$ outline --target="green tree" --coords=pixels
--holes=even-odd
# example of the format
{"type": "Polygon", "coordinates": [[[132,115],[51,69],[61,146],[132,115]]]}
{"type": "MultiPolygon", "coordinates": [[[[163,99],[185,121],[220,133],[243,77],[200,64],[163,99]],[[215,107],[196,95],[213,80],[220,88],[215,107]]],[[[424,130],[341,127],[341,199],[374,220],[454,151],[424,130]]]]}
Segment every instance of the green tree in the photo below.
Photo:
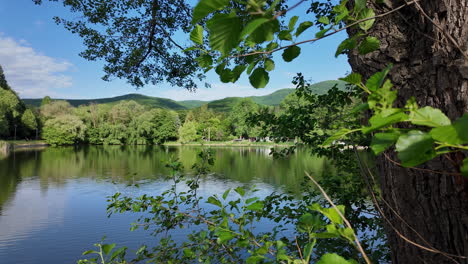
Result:
{"type": "Polygon", "coordinates": [[[250,114],[254,114],[258,112],[259,106],[252,99],[248,98],[244,98],[237,103],[234,107],[230,115],[231,124],[235,133],[239,137],[256,137],[258,130],[256,130],[255,125],[249,124],[246,121],[250,114]]]}
{"type": "Polygon", "coordinates": [[[9,86],[5,76],[4,73],[2,66],[0,64],[0,88],[6,89],[7,90],[11,90],[11,87],[9,86]]]}
{"type": "Polygon", "coordinates": [[[190,121],[185,123],[179,128],[178,132],[179,136],[179,141],[182,143],[187,143],[196,141],[200,139],[200,137],[197,133],[197,129],[198,125],[196,122],[190,121]]]}
{"type": "Polygon", "coordinates": [[[40,112],[42,117],[46,119],[46,120],[64,115],[71,115],[73,111],[73,107],[66,101],[60,100],[56,100],[58,101],[53,101],[48,104],[42,105],[40,108],[40,112]]]}
{"type": "Polygon", "coordinates": [[[31,136],[36,131],[34,130],[38,129],[38,124],[37,119],[35,115],[31,109],[26,109],[22,115],[21,120],[21,122],[26,131],[25,130],[25,135],[27,136],[31,136]]]}
{"type": "Polygon", "coordinates": [[[86,126],[78,117],[68,114],[64,114],[48,120],[45,122],[42,135],[48,144],[55,145],[70,145],[75,144],[84,140],[86,131],[86,126]]]}
{"type": "MultiPolygon", "coordinates": [[[[76,21],[63,18],[55,18],[56,22],[62,25],[69,31],[82,37],[86,48],[80,55],[86,59],[94,61],[101,59],[105,61],[103,80],[109,80],[115,77],[126,79],[130,84],[139,87],[149,83],[154,84],[166,81],[175,87],[185,87],[192,90],[197,85],[192,79],[202,77],[195,61],[195,51],[181,52],[187,48],[174,37],[176,32],[188,32],[190,28],[191,8],[186,1],[168,1],[150,0],[132,1],[110,0],[97,2],[93,0],[83,0],[79,1],[63,1],[64,6],[83,19],[76,21]]],[[[43,0],[33,0],[36,4],[40,4],[43,0]]]]}
{"type": "Polygon", "coordinates": [[[49,96],[45,96],[42,100],[41,102],[41,106],[43,106],[51,103],[52,101],[52,100],[49,96]]]}

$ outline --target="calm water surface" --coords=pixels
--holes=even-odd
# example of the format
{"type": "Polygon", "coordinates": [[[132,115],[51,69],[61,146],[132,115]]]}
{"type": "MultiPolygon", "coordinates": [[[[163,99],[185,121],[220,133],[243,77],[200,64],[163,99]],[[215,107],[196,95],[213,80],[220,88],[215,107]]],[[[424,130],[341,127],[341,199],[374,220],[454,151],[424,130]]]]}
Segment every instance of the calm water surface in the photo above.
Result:
{"type": "MultiPolygon", "coordinates": [[[[196,147],[147,147],[94,146],[90,147],[66,147],[16,151],[5,157],[0,157],[0,264],[45,263],[75,263],[81,256],[82,252],[89,249],[105,235],[109,241],[135,249],[142,243],[149,243],[155,239],[143,230],[129,231],[130,223],[136,220],[136,216],[131,214],[115,215],[108,219],[106,212],[106,197],[118,192],[131,196],[138,196],[144,193],[156,195],[167,189],[171,184],[163,178],[168,172],[164,165],[172,157],[178,157],[186,169],[192,166],[200,149],[196,147]],[[138,183],[140,188],[128,186],[138,183]]],[[[247,185],[256,185],[260,192],[256,195],[265,196],[273,192],[299,192],[305,170],[320,176],[329,173],[333,173],[333,169],[326,160],[310,156],[304,151],[300,151],[288,159],[273,160],[269,153],[269,148],[244,147],[215,147],[216,159],[212,174],[202,180],[200,194],[205,197],[214,194],[221,194],[228,188],[247,185]]]]}

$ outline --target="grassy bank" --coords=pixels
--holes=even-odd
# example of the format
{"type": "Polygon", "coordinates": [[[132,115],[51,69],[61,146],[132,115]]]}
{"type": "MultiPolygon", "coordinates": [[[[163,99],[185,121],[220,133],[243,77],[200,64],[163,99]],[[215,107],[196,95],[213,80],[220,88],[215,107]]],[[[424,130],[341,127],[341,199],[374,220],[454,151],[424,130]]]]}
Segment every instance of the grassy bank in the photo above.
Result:
{"type": "Polygon", "coordinates": [[[2,142],[4,142],[9,144],[16,148],[21,147],[27,147],[42,146],[49,145],[43,140],[6,140],[2,142]]]}
{"type": "Polygon", "coordinates": [[[261,146],[270,147],[283,146],[285,147],[294,145],[294,143],[292,142],[281,143],[269,142],[253,142],[249,141],[245,140],[247,141],[209,141],[211,142],[204,141],[183,143],[175,141],[168,142],[164,143],[164,145],[169,146],[233,146],[237,147],[252,146],[261,146]]]}

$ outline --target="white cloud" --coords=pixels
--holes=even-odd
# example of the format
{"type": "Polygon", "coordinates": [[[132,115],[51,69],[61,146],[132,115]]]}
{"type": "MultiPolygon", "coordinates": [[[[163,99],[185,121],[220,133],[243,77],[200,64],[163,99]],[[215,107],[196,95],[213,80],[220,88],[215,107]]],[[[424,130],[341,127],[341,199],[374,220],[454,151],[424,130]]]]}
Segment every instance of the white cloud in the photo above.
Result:
{"type": "Polygon", "coordinates": [[[271,93],[281,88],[272,88],[256,89],[251,86],[228,83],[229,84],[221,83],[215,83],[211,84],[211,88],[199,87],[195,92],[191,92],[187,90],[183,89],[171,89],[158,93],[159,97],[169,98],[180,101],[183,100],[199,100],[208,101],[220,99],[228,97],[236,97],[259,96],[266,95],[271,93]]]}
{"type": "Polygon", "coordinates": [[[67,71],[72,67],[71,63],[44,55],[36,51],[32,48],[28,46],[26,42],[22,40],[18,41],[0,34],[0,63],[2,66],[7,80],[12,88],[19,93],[20,96],[24,98],[33,97],[38,98],[46,95],[57,96],[58,94],[51,89],[70,87],[72,84],[72,78],[62,73],[67,71]]]}

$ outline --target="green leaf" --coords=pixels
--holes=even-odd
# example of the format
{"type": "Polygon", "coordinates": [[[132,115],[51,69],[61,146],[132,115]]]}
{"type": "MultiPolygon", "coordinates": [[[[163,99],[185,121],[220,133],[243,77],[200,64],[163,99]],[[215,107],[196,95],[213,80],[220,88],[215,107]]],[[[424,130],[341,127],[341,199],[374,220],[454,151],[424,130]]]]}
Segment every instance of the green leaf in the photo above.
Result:
{"type": "Polygon", "coordinates": [[[225,201],[226,199],[229,194],[231,190],[232,189],[227,189],[223,194],[223,196],[222,196],[225,201]]]}
{"type": "Polygon", "coordinates": [[[226,83],[232,82],[230,81],[233,80],[234,76],[234,75],[231,69],[227,68],[220,72],[220,74],[219,74],[221,82],[226,83]]]}
{"type": "Polygon", "coordinates": [[[366,87],[371,91],[375,91],[380,88],[383,84],[385,80],[385,79],[393,65],[390,64],[390,65],[385,68],[384,70],[376,73],[369,78],[366,83],[366,87]]]}
{"type": "MultiPolygon", "coordinates": [[[[366,8],[361,14],[358,19],[360,20],[363,19],[370,18],[375,16],[375,14],[374,10],[370,8],[366,8]]],[[[375,19],[370,19],[363,22],[359,23],[359,27],[363,30],[366,31],[370,29],[373,25],[375,21],[375,19]]]]}
{"type": "Polygon", "coordinates": [[[324,37],[327,32],[333,28],[331,27],[327,27],[329,28],[326,28],[316,33],[315,37],[317,38],[321,38],[324,37]]]}
{"type": "Polygon", "coordinates": [[[430,134],[435,141],[452,145],[460,145],[468,143],[468,114],[465,114],[464,116],[456,120],[452,125],[441,126],[434,128],[430,131],[430,134]]]}
{"type": "Polygon", "coordinates": [[[303,33],[306,30],[312,26],[314,24],[310,21],[304,21],[306,22],[302,22],[297,29],[295,33],[295,35],[296,37],[303,33]]]}
{"type": "Polygon", "coordinates": [[[413,167],[423,163],[434,158],[436,154],[433,147],[434,142],[431,136],[427,133],[417,130],[412,130],[407,133],[400,136],[396,144],[396,151],[398,152],[398,156],[402,163],[402,166],[407,167],[413,167]]]}
{"type": "Polygon", "coordinates": [[[349,52],[350,51],[356,47],[357,43],[355,38],[350,38],[346,39],[339,44],[335,53],[335,57],[337,57],[345,52],[349,52]]]}
{"type": "Polygon", "coordinates": [[[258,26],[250,35],[248,39],[249,40],[255,43],[259,44],[265,42],[270,41],[274,39],[274,34],[279,31],[280,26],[278,20],[274,19],[276,20],[270,20],[258,26]]]}
{"type": "Polygon", "coordinates": [[[258,197],[253,197],[248,199],[247,199],[245,203],[248,204],[252,203],[253,202],[258,200],[260,198],[258,197]]]}
{"type": "Polygon", "coordinates": [[[229,5],[230,0],[200,0],[193,10],[192,19],[192,24],[198,23],[199,21],[203,19],[211,13],[215,11],[220,10],[224,8],[229,5]]]}
{"type": "Polygon", "coordinates": [[[264,203],[260,201],[256,201],[258,202],[255,202],[251,204],[246,207],[247,210],[258,211],[262,211],[264,206],[264,203]]]}
{"type": "Polygon", "coordinates": [[[243,38],[248,35],[249,35],[253,32],[259,27],[263,24],[269,21],[269,19],[265,18],[259,18],[249,22],[244,28],[241,33],[241,36],[239,37],[243,38]]]}
{"type": "Polygon", "coordinates": [[[199,56],[201,57],[196,58],[196,60],[198,63],[200,67],[205,68],[211,67],[213,63],[213,60],[211,56],[206,54],[204,55],[199,56]]]}
{"type": "Polygon", "coordinates": [[[234,189],[242,198],[245,194],[245,189],[239,186],[240,187],[238,187],[234,189]]]}
{"type": "Polygon", "coordinates": [[[100,253],[94,250],[89,250],[84,252],[83,251],[82,255],[94,254],[98,254],[100,253]]]}
{"type": "Polygon", "coordinates": [[[218,244],[221,244],[230,240],[234,238],[235,238],[235,236],[232,232],[226,231],[220,231],[222,232],[218,232],[218,236],[217,241],[218,244]]]}
{"type": "Polygon", "coordinates": [[[210,196],[207,201],[209,203],[215,205],[219,207],[222,207],[222,203],[219,200],[219,199],[213,196],[210,196]]]}
{"type": "Polygon", "coordinates": [[[275,69],[275,65],[274,61],[270,59],[266,59],[264,63],[265,70],[267,71],[271,71],[275,69]]]}
{"type": "Polygon", "coordinates": [[[335,141],[339,140],[343,138],[348,134],[361,130],[362,129],[357,129],[351,130],[346,128],[343,128],[325,140],[325,142],[321,145],[324,146],[328,146],[332,144],[335,141]]]}
{"type": "Polygon", "coordinates": [[[312,253],[314,245],[314,243],[307,243],[304,247],[303,253],[304,257],[308,258],[312,253]]]}
{"type": "Polygon", "coordinates": [[[108,244],[102,245],[102,250],[105,255],[108,255],[116,245],[115,243],[111,244],[108,244]]]}
{"type": "Polygon", "coordinates": [[[271,51],[279,47],[278,43],[274,42],[272,42],[268,44],[266,48],[267,51],[271,51]]]}
{"type": "Polygon", "coordinates": [[[364,134],[367,134],[385,127],[399,122],[405,121],[409,118],[408,117],[405,113],[398,109],[386,109],[380,113],[376,114],[369,119],[369,122],[371,126],[367,127],[364,127],[362,130],[364,134]]]}
{"type": "Polygon", "coordinates": [[[450,119],[440,110],[429,106],[425,106],[427,107],[417,109],[413,111],[410,115],[410,120],[409,120],[412,124],[432,127],[436,127],[450,125],[451,123],[450,119]]]}
{"type": "Polygon", "coordinates": [[[369,109],[369,104],[367,103],[362,103],[358,105],[353,108],[350,113],[352,114],[361,112],[369,109]]]}
{"type": "Polygon", "coordinates": [[[301,48],[297,46],[291,46],[284,50],[282,56],[285,62],[290,62],[300,55],[301,51],[301,48]]]}
{"type": "Polygon", "coordinates": [[[358,13],[365,8],[366,8],[366,6],[367,0],[355,0],[354,11],[358,13]]]}
{"type": "Polygon", "coordinates": [[[290,31],[288,30],[283,30],[279,32],[278,37],[281,40],[287,40],[292,41],[292,36],[290,31]]]}
{"type": "Polygon", "coordinates": [[[362,78],[361,74],[354,72],[343,78],[339,78],[339,80],[340,80],[350,83],[350,84],[359,85],[362,83],[362,78]]]}
{"type": "MultiPolygon", "coordinates": [[[[324,208],[322,207],[318,204],[313,204],[311,207],[311,209],[319,212],[326,216],[332,223],[337,224],[343,224],[343,220],[335,208],[324,208]]],[[[338,205],[337,207],[339,211],[343,214],[344,214],[345,207],[342,205],[338,205]]]]}
{"type": "Polygon", "coordinates": [[[203,27],[197,24],[190,34],[190,39],[195,43],[201,45],[203,45],[203,27]]]}
{"type": "Polygon", "coordinates": [[[234,14],[216,14],[211,19],[207,21],[207,27],[210,32],[209,38],[211,47],[216,50],[220,51],[224,55],[229,54],[232,49],[238,46],[238,44],[240,41],[240,37],[242,26],[241,20],[234,14]]]}
{"type": "Polygon", "coordinates": [[[298,16],[293,16],[290,20],[288,26],[288,27],[291,32],[294,28],[299,18],[298,16]]]}
{"type": "Polygon", "coordinates": [[[385,133],[376,133],[373,137],[371,141],[370,147],[373,151],[375,155],[377,155],[381,153],[394,144],[398,139],[400,135],[399,133],[395,132],[389,132],[385,133]]]}
{"type": "Polygon", "coordinates": [[[362,55],[367,54],[374,51],[378,50],[380,46],[380,42],[377,38],[368,36],[361,42],[358,48],[359,53],[362,55]]]}
{"type": "Polygon", "coordinates": [[[124,256],[125,252],[127,249],[127,247],[124,247],[120,248],[114,251],[111,256],[109,260],[111,261],[115,260],[118,256],[124,256]]]}
{"type": "Polygon", "coordinates": [[[325,253],[316,264],[351,264],[353,263],[349,261],[338,255],[334,253],[325,253]]]}
{"type": "Polygon", "coordinates": [[[457,132],[458,136],[464,143],[468,143],[468,113],[465,113],[462,117],[456,120],[453,124],[457,132]]]}
{"type": "Polygon", "coordinates": [[[453,145],[460,145],[464,143],[463,140],[460,139],[458,134],[457,131],[453,125],[448,125],[450,126],[443,126],[434,128],[429,132],[431,136],[434,140],[438,142],[445,143],[453,145]]]}
{"type": "Polygon", "coordinates": [[[463,176],[468,177],[468,158],[465,158],[463,161],[463,163],[460,169],[463,176]]]}
{"type": "Polygon", "coordinates": [[[256,68],[252,73],[249,78],[249,80],[251,84],[254,88],[263,88],[268,84],[269,80],[269,76],[268,72],[266,72],[264,68],[256,68]]]}
{"type": "Polygon", "coordinates": [[[319,17],[318,22],[322,23],[326,25],[330,24],[330,21],[328,17],[324,16],[320,17],[320,19],[319,17]]]}
{"type": "Polygon", "coordinates": [[[233,75],[231,81],[233,83],[234,83],[240,78],[241,74],[245,71],[246,67],[245,65],[237,65],[232,71],[233,75]]]}

